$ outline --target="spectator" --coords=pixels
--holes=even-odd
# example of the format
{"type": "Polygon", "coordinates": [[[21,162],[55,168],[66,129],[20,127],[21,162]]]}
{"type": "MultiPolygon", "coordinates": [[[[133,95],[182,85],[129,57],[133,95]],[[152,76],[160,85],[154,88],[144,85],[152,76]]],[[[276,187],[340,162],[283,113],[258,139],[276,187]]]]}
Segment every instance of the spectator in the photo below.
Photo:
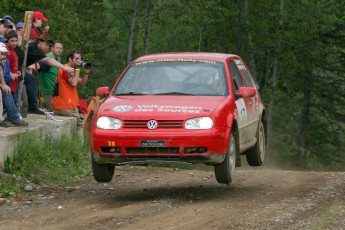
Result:
{"type": "Polygon", "coordinates": [[[33,22],[30,33],[30,40],[35,41],[36,41],[36,39],[42,35],[42,31],[41,28],[43,24],[43,20],[44,22],[48,22],[48,19],[44,16],[42,12],[38,11],[35,11],[33,14],[33,22]]]}
{"type": "MultiPolygon", "coordinates": [[[[45,53],[48,53],[50,45],[51,47],[53,43],[52,38],[48,35],[42,34],[38,39],[37,37],[36,42],[32,42],[29,44],[27,58],[26,66],[31,68],[35,68],[33,64],[36,62],[41,61],[51,66],[55,66],[64,70],[71,74],[75,73],[74,72],[74,68],[69,66],[63,65],[54,59],[46,56],[45,53]]],[[[38,103],[37,98],[38,100],[37,91],[36,80],[34,75],[26,73],[24,78],[25,80],[29,106],[28,113],[37,114],[42,114],[42,111],[38,109],[38,103]]]]}
{"type": "MultiPolygon", "coordinates": [[[[9,127],[14,126],[11,123],[5,120],[4,121],[3,114],[3,108],[2,93],[0,93],[0,127],[9,127]]],[[[9,95],[10,91],[10,87],[7,86],[5,82],[3,74],[2,65],[0,65],[0,88],[1,92],[8,93],[9,95]]],[[[1,58],[2,56],[2,52],[0,51],[0,56],[1,58]]],[[[0,50],[1,50],[2,49],[0,46],[0,50]]]]}
{"type": "Polygon", "coordinates": [[[13,28],[12,24],[8,22],[8,20],[1,18],[0,21],[0,37],[4,37],[4,36],[8,31],[8,30],[13,28]]]}
{"type": "Polygon", "coordinates": [[[18,44],[20,47],[21,43],[23,34],[24,24],[23,22],[18,22],[16,25],[16,29],[18,36],[18,44]]]}
{"type": "MultiPolygon", "coordinates": [[[[41,61],[40,61],[38,66],[40,70],[39,76],[40,90],[44,98],[44,102],[46,106],[49,111],[52,111],[51,103],[54,86],[55,82],[59,69],[56,67],[48,65],[41,61]]],[[[55,41],[51,50],[46,56],[54,59],[61,63],[62,63],[61,57],[60,57],[63,51],[63,46],[62,42],[58,41],[55,41]]]]}
{"type": "MultiPolygon", "coordinates": [[[[19,113],[17,107],[14,103],[13,96],[6,90],[2,92],[2,99],[3,107],[6,111],[7,112],[7,116],[6,120],[8,121],[7,125],[14,126],[26,126],[29,124],[20,118],[19,113]]],[[[6,81],[6,79],[11,78],[9,71],[9,63],[7,59],[6,58],[6,53],[9,53],[4,43],[0,43],[1,61],[1,65],[2,73],[6,82],[7,86],[10,86],[10,81],[6,81]]]]}
{"type": "Polygon", "coordinates": [[[16,31],[12,30],[11,30],[4,36],[7,40],[7,48],[9,52],[10,53],[6,56],[10,63],[10,74],[12,78],[10,86],[11,86],[11,90],[14,100],[14,102],[18,109],[19,109],[18,104],[18,96],[17,91],[18,81],[18,77],[22,74],[19,70],[17,53],[15,51],[16,46],[17,48],[18,42],[18,36],[16,31]]]}
{"type": "Polygon", "coordinates": [[[12,28],[10,28],[16,30],[16,25],[15,25],[13,17],[9,15],[4,15],[2,19],[7,20],[8,23],[12,25],[12,28]]]}
{"type": "Polygon", "coordinates": [[[82,86],[86,84],[90,73],[91,69],[85,68],[83,69],[84,74],[82,78],[79,78],[80,72],[79,66],[80,66],[82,61],[80,52],[74,50],[70,50],[67,55],[67,63],[64,65],[72,68],[76,68],[74,74],[70,74],[64,70],[60,69],[57,76],[52,99],[52,107],[55,115],[68,116],[77,118],[77,131],[83,141],[83,123],[78,110],[78,97],[77,84],[82,86]]]}

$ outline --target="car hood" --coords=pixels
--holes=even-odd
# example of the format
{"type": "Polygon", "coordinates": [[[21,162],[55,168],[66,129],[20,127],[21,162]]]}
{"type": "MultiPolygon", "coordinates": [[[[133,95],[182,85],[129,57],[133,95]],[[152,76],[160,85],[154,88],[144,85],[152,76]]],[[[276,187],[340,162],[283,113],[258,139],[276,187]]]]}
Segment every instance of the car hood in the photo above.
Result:
{"type": "Polygon", "coordinates": [[[192,117],[207,116],[211,116],[212,112],[218,107],[224,104],[226,97],[202,96],[149,96],[111,96],[105,100],[99,109],[98,116],[109,116],[121,119],[174,119],[184,119],[192,117]]]}

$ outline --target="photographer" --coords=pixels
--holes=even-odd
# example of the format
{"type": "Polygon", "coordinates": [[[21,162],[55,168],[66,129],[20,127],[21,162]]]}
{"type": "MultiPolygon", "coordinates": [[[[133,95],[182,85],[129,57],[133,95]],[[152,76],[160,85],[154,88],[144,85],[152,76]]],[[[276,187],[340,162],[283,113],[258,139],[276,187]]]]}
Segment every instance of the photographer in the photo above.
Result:
{"type": "Polygon", "coordinates": [[[62,69],[59,70],[56,80],[52,97],[52,107],[55,115],[68,116],[77,118],[77,131],[83,141],[83,123],[78,110],[78,101],[79,101],[77,88],[75,87],[78,85],[82,86],[86,85],[91,69],[91,64],[82,61],[80,52],[74,50],[70,50],[67,55],[67,62],[64,66],[75,68],[74,75],[67,72],[62,69]],[[80,68],[84,69],[83,70],[83,75],[80,79],[80,68]]]}

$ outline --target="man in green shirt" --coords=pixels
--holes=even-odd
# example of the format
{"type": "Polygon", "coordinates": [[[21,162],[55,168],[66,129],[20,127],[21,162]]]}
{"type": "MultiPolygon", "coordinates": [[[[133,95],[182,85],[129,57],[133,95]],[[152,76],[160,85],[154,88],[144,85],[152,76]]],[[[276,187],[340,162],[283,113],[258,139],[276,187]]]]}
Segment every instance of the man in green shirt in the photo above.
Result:
{"type": "MultiPolygon", "coordinates": [[[[59,68],[58,67],[50,66],[42,62],[38,62],[40,71],[39,73],[40,95],[44,96],[44,101],[45,105],[49,111],[52,111],[51,102],[53,90],[54,88],[55,80],[57,76],[59,68]]],[[[63,51],[63,46],[62,42],[58,41],[55,41],[51,49],[51,53],[50,51],[46,56],[54,59],[61,63],[62,63],[61,57],[60,57],[63,51]]]]}

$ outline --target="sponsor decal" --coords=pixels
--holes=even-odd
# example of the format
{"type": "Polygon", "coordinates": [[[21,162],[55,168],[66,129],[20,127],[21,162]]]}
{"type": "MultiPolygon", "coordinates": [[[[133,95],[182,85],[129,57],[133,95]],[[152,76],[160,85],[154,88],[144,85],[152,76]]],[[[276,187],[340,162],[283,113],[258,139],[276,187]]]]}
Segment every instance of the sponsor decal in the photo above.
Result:
{"type": "Polygon", "coordinates": [[[150,105],[137,105],[137,106],[134,110],[134,112],[145,112],[164,113],[182,113],[197,114],[201,113],[202,109],[202,107],[198,106],[193,106],[173,105],[159,105],[154,104],[150,105]]]}
{"type": "Polygon", "coordinates": [[[244,101],[243,98],[241,98],[235,101],[238,112],[239,119],[238,122],[240,126],[244,125],[247,121],[247,109],[244,101]]]}
{"type": "Polygon", "coordinates": [[[112,109],[114,112],[127,112],[133,109],[133,107],[128,105],[119,105],[121,106],[117,106],[112,109]]]}
{"type": "Polygon", "coordinates": [[[240,70],[246,70],[246,68],[242,61],[238,59],[235,60],[235,61],[237,65],[240,70]]]}
{"type": "Polygon", "coordinates": [[[188,62],[201,63],[212,64],[216,64],[216,62],[211,60],[198,59],[184,58],[163,58],[161,59],[151,60],[139,62],[135,63],[135,65],[149,64],[153,63],[162,62],[188,62]]]}

